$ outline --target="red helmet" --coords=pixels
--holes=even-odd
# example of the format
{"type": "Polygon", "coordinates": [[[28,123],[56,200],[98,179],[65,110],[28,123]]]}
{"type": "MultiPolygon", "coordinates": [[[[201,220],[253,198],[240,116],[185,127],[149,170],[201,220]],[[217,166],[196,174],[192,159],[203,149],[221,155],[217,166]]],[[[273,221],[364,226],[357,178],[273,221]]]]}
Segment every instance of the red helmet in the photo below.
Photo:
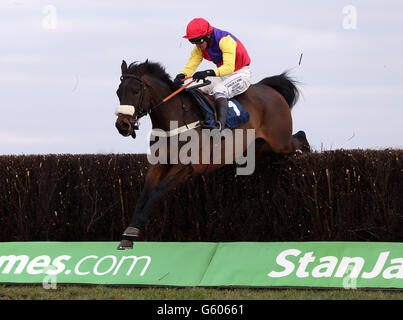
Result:
{"type": "Polygon", "coordinates": [[[186,34],[186,35],[182,37],[186,39],[191,39],[209,35],[213,30],[213,28],[209,23],[209,22],[202,18],[195,18],[187,25],[186,34]]]}

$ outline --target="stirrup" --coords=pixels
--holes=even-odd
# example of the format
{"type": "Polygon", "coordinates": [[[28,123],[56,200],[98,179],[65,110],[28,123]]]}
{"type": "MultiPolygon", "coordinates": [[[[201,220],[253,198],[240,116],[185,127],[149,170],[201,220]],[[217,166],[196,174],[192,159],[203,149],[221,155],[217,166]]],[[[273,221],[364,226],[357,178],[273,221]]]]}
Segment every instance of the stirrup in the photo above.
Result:
{"type": "Polygon", "coordinates": [[[223,129],[221,122],[221,121],[218,120],[215,124],[217,126],[215,128],[219,130],[221,132],[223,129]]]}
{"type": "Polygon", "coordinates": [[[202,126],[203,129],[211,129],[209,130],[219,129],[221,132],[221,123],[218,121],[217,121],[212,125],[211,125],[207,123],[203,123],[202,126]]]}

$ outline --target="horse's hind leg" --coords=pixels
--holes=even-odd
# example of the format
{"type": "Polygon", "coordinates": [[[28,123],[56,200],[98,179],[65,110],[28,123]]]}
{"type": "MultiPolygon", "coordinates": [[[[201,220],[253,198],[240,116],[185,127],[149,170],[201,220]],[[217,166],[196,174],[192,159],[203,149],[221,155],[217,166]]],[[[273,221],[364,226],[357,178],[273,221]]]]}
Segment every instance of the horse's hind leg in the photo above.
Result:
{"type": "Polygon", "coordinates": [[[294,136],[292,137],[298,141],[300,145],[297,149],[304,153],[307,152],[311,152],[311,148],[309,143],[306,137],[306,135],[304,131],[298,131],[297,133],[293,135],[294,136]]]}
{"type": "Polygon", "coordinates": [[[293,135],[289,133],[282,132],[282,134],[274,134],[274,132],[269,132],[264,136],[264,140],[266,141],[270,148],[274,153],[285,154],[289,154],[293,153],[297,150],[304,152],[310,152],[310,147],[305,134],[303,131],[300,131],[293,135]]]}

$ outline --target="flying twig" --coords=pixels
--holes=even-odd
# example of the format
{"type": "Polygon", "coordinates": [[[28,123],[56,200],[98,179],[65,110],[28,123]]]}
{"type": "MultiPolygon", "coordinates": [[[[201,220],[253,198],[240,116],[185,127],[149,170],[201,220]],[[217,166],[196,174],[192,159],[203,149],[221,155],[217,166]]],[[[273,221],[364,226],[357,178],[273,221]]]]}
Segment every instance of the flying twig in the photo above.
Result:
{"type": "Polygon", "coordinates": [[[352,140],[355,136],[355,133],[353,133],[353,134],[348,140],[348,141],[352,140]]]}
{"type": "Polygon", "coordinates": [[[299,67],[301,65],[302,57],[303,57],[303,53],[301,53],[299,61],[299,67]]]}

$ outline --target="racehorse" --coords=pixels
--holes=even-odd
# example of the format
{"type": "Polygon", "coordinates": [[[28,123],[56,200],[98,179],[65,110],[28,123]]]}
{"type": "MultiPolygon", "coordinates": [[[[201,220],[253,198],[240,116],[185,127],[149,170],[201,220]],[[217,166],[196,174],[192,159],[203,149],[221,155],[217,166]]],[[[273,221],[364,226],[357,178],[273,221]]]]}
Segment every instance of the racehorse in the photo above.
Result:
{"type": "MultiPolygon", "coordinates": [[[[121,67],[121,81],[117,91],[120,104],[116,112],[117,118],[115,125],[121,135],[135,137],[135,131],[138,127],[138,121],[142,116],[150,115],[153,130],[159,129],[163,132],[172,132],[171,121],[176,120],[178,128],[184,128],[198,133],[201,140],[203,130],[201,126],[188,127],[189,125],[205,119],[200,106],[192,95],[184,90],[168,101],[162,102],[164,98],[168,96],[178,89],[174,84],[162,65],[158,63],[146,61],[142,63],[136,62],[129,65],[123,60],[121,67]]],[[[246,134],[247,130],[254,130],[254,138],[260,142],[255,150],[256,154],[266,154],[270,152],[282,154],[290,154],[298,150],[305,153],[311,150],[303,130],[292,136],[292,124],[291,109],[298,100],[299,93],[294,81],[290,79],[286,72],[280,75],[265,78],[249,87],[247,91],[235,97],[249,114],[249,121],[236,128],[246,134]]],[[[155,204],[161,200],[166,193],[191,177],[211,171],[225,165],[225,163],[204,163],[198,160],[191,163],[185,163],[168,161],[168,163],[156,163],[151,165],[146,174],[144,188],[136,203],[136,207],[130,223],[123,233],[118,249],[133,249],[133,243],[140,235],[140,231],[147,220],[155,204]]],[[[200,150],[212,152],[214,145],[209,141],[208,145],[200,143],[200,150]]],[[[169,155],[169,144],[176,135],[166,135],[168,146],[165,152],[169,155]]],[[[242,144],[241,152],[246,152],[251,143],[247,141],[242,144]]],[[[225,153],[224,143],[218,152],[225,153]]],[[[150,142],[150,147],[156,142],[150,142]]]]}

